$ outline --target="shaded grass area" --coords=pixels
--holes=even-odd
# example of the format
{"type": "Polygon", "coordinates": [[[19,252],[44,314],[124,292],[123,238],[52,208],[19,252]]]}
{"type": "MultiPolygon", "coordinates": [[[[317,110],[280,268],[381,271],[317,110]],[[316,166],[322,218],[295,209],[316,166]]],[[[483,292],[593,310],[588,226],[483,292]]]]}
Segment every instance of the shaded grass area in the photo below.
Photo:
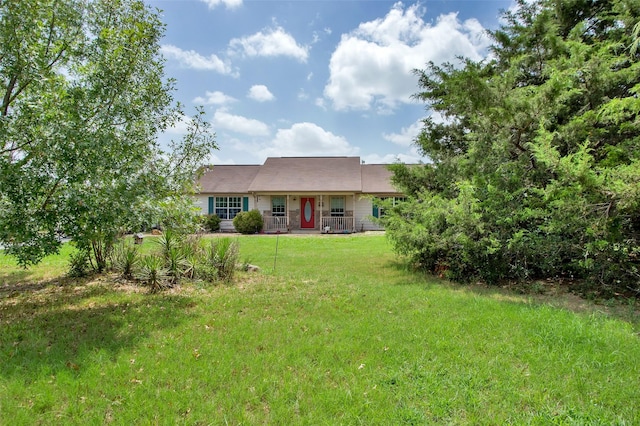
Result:
{"type": "Polygon", "coordinates": [[[520,296],[489,289],[456,286],[407,271],[396,261],[384,237],[355,235],[312,237],[239,237],[241,257],[263,268],[262,274],[243,274],[235,285],[203,288],[192,287],[153,296],[120,286],[107,279],[46,287],[33,291],[0,294],[0,424],[158,423],[165,424],[508,424],[640,424],[636,401],[640,400],[640,344],[636,322],[620,320],[592,309],[577,313],[520,296]],[[276,242],[279,253],[274,271],[276,242]]]}
{"type": "Polygon", "coordinates": [[[75,250],[72,244],[67,243],[62,245],[59,254],[46,257],[39,264],[26,269],[19,267],[14,258],[4,253],[4,250],[0,250],[0,290],[13,291],[30,288],[35,286],[42,287],[39,283],[62,280],[68,268],[68,261],[69,257],[75,250]]]}

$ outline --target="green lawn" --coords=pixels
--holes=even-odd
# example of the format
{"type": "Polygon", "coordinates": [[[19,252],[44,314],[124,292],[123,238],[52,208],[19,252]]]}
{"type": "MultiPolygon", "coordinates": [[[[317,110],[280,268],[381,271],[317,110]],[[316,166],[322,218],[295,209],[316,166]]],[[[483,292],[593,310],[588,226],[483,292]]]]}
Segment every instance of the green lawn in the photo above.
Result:
{"type": "Polygon", "coordinates": [[[640,344],[637,312],[631,305],[626,319],[606,314],[595,305],[575,312],[529,297],[478,287],[460,287],[409,272],[398,263],[384,236],[255,236],[239,238],[241,258],[261,267],[263,272],[239,275],[236,284],[211,287],[191,286],[155,295],[104,279],[79,283],[56,279],[55,266],[41,267],[22,273],[10,260],[0,259],[0,361],[0,424],[367,424],[640,424],[640,344]],[[49,280],[47,285],[26,285],[35,278],[49,280]]]}

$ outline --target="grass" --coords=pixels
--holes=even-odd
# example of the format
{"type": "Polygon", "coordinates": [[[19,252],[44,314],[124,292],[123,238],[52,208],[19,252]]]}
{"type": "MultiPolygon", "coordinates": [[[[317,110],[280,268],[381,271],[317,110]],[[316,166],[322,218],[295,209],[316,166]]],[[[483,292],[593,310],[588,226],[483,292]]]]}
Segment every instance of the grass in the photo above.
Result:
{"type": "Polygon", "coordinates": [[[13,280],[0,289],[0,424],[436,424],[640,424],[638,311],[631,305],[624,319],[607,314],[593,304],[577,312],[551,305],[542,298],[516,295],[494,289],[456,286],[404,270],[382,236],[240,236],[240,258],[263,268],[260,274],[241,274],[236,284],[202,288],[193,286],[153,295],[103,279],[74,283],[53,278],[55,267],[20,278],[19,270],[3,262],[0,279],[13,280]],[[22,291],[7,291],[10,286],[20,289],[32,277],[43,277],[49,284],[22,291]]]}

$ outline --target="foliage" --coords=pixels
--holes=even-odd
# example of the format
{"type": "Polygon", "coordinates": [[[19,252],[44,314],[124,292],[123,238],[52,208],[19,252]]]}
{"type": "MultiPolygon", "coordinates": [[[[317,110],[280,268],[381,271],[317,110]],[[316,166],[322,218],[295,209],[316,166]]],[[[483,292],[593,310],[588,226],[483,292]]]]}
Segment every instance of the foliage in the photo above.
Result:
{"type": "Polygon", "coordinates": [[[236,215],[233,220],[233,224],[236,231],[245,234],[252,234],[260,232],[263,228],[263,218],[259,210],[255,209],[247,212],[241,212],[236,215]]]}
{"type": "Polygon", "coordinates": [[[196,207],[193,201],[190,197],[177,197],[171,196],[159,202],[158,207],[157,215],[154,222],[160,225],[163,230],[171,230],[175,233],[183,235],[192,234],[202,231],[202,223],[198,220],[200,216],[198,207],[196,207]]]}
{"type": "Polygon", "coordinates": [[[171,277],[170,272],[165,265],[165,261],[162,257],[153,255],[148,255],[140,258],[140,265],[135,274],[136,279],[140,280],[144,285],[148,286],[151,292],[153,293],[164,290],[170,287],[171,281],[171,277]]]}
{"type": "Polygon", "coordinates": [[[71,237],[82,250],[91,250],[91,262],[97,270],[104,270],[112,246],[124,230],[139,229],[141,223],[149,223],[159,212],[158,201],[188,196],[201,161],[216,145],[202,109],[190,121],[172,99],[173,80],[165,78],[160,43],[164,28],[158,12],[145,5],[142,0],[25,0],[0,3],[0,241],[23,266],[37,263],[42,257],[59,249],[58,231],[71,237]],[[158,144],[157,135],[180,121],[187,121],[188,132],[180,142],[172,142],[165,153],[158,144]]]}
{"type": "Polygon", "coordinates": [[[421,91],[414,96],[443,118],[427,117],[416,144],[433,162],[418,168],[393,165],[395,182],[409,195],[409,201],[383,218],[396,251],[410,256],[417,263],[456,280],[482,279],[493,283],[505,279],[528,279],[554,277],[585,278],[601,291],[640,290],[640,105],[640,64],[637,53],[628,48],[636,39],[640,5],[623,0],[607,2],[518,1],[518,7],[504,14],[504,26],[492,33],[492,55],[482,63],[464,59],[458,64],[429,64],[425,70],[416,70],[421,91]]]}
{"type": "Polygon", "coordinates": [[[115,247],[113,252],[112,265],[115,270],[120,273],[123,278],[128,279],[133,279],[140,262],[140,254],[137,246],[132,243],[122,239],[115,247]]]}
{"type": "Polygon", "coordinates": [[[87,252],[83,250],[77,250],[69,256],[67,276],[77,278],[87,276],[88,272],[90,268],[89,263],[89,257],[87,252]]]}
{"type": "Polygon", "coordinates": [[[164,231],[154,242],[160,247],[162,257],[167,258],[169,257],[169,253],[175,249],[179,249],[185,239],[184,235],[176,231],[171,228],[164,231]]]}
{"type": "Polygon", "coordinates": [[[221,220],[218,215],[214,214],[211,214],[202,216],[203,218],[204,226],[207,231],[212,232],[216,232],[220,230],[220,224],[221,220]]]}
{"type": "Polygon", "coordinates": [[[239,255],[239,243],[229,238],[220,238],[210,242],[210,244],[207,248],[202,271],[203,278],[211,282],[221,280],[225,282],[231,282],[234,277],[239,255]]]}

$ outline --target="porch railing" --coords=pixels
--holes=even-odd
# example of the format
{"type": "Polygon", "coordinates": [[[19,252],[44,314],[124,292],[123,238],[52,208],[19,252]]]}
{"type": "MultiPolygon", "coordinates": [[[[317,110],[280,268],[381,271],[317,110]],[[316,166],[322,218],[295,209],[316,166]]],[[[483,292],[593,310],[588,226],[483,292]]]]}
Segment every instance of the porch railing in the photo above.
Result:
{"type": "Polygon", "coordinates": [[[334,233],[355,232],[355,217],[323,217],[321,225],[321,231],[327,233],[334,233]]]}
{"type": "Polygon", "coordinates": [[[264,232],[288,232],[288,218],[285,216],[268,216],[266,215],[263,217],[264,221],[264,232]]]}

